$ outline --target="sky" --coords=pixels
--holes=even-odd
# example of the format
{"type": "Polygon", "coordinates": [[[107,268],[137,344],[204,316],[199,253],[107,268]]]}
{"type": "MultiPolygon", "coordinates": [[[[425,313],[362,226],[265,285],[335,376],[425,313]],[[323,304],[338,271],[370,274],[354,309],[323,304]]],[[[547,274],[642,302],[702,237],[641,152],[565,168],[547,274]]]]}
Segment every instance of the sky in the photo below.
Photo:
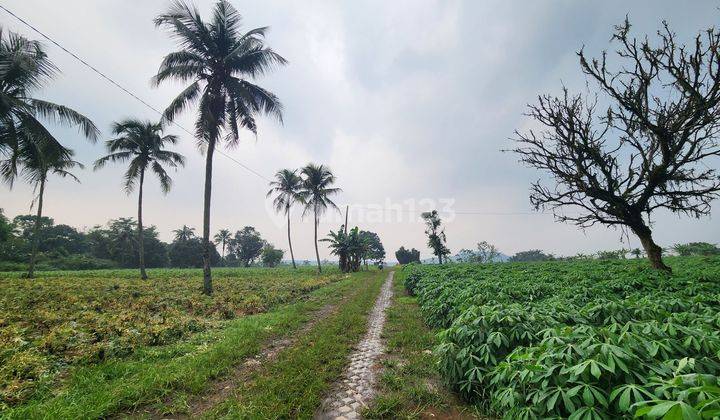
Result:
{"type": "MultiPolygon", "coordinates": [[[[330,166],[342,191],[334,200],[343,211],[349,204],[350,225],[379,233],[391,261],[400,245],[419,249],[423,258],[430,257],[419,212],[437,208],[442,213],[449,249],[474,248],[477,241],[490,241],[507,255],[534,248],[561,255],[640,246],[636,237],[621,243],[622,232],[600,226],[584,230],[554,221],[552,214],[533,212],[528,197],[530,184],[544,175],[518,163],[515,155],[500,151],[513,146],[513,132],[534,126],[523,113],[539,94],[559,94],[563,84],[575,92],[585,89],[587,79],[581,74],[576,53],[582,46],[593,57],[611,46],[612,28],[629,15],[635,35],[653,34],[665,19],[684,41],[717,22],[719,14],[717,1],[472,1],[434,0],[362,1],[307,0],[302,2],[230,0],[243,16],[245,29],[270,25],[266,43],[290,62],[255,82],[277,94],[284,106],[284,123],[260,117],[257,137],[244,132],[238,147],[222,151],[262,175],[255,175],[225,156],[215,155],[211,229],[255,227],[268,242],[287,250],[285,219],[275,214],[266,196],[268,181],[278,169],[302,167],[310,161],[330,166]]],[[[184,86],[174,82],[155,89],[149,83],[164,55],[176,48],[166,32],[153,26],[152,19],[168,7],[168,0],[83,0],[2,0],[3,5],[155,107],[163,110],[184,86]]],[[[50,127],[88,168],[77,173],[81,183],[51,178],[45,191],[45,215],[85,230],[114,218],[135,216],[137,196],[122,191],[122,165],[111,165],[100,171],[92,171],[92,162],[103,154],[111,123],[129,117],[157,120],[159,116],[46,41],[42,41],[61,74],[35,96],[69,106],[91,118],[102,131],[101,141],[92,144],[70,129],[50,127]]],[[[191,137],[175,126],[167,129],[181,138],[175,150],[187,156],[187,167],[171,174],[175,186],[164,197],[155,178],[145,181],[144,223],[157,226],[162,240],[172,240],[172,230],[186,224],[201,232],[204,159],[191,137]]],[[[710,217],[697,220],[660,212],[653,215],[655,240],[663,246],[692,241],[718,242],[720,223],[717,218],[719,202],[710,217]]],[[[12,189],[0,184],[0,206],[9,217],[30,212],[33,188],[18,181],[12,189]]],[[[299,210],[292,215],[293,247],[298,260],[314,260],[312,218],[302,218],[299,210]]],[[[39,36],[0,9],[1,27],[39,40],[39,36]]],[[[338,228],[344,216],[332,211],[320,222],[319,236],[338,228]]],[[[194,108],[177,119],[181,126],[192,128],[194,108]]],[[[214,3],[203,0],[195,2],[206,16],[214,3]]],[[[326,247],[320,243],[321,258],[330,257],[326,247]]]]}

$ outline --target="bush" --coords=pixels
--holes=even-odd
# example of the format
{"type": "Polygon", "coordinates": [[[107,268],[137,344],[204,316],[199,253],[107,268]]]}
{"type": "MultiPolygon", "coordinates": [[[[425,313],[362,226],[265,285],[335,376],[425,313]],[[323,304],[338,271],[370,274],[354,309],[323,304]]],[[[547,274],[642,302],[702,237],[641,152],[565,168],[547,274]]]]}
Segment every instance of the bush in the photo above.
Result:
{"type": "Polygon", "coordinates": [[[116,268],[117,264],[112,261],[98,258],[87,255],[75,254],[76,255],[71,255],[57,259],[57,261],[48,263],[48,265],[53,267],[56,270],[84,270],[107,269],[116,268]]]}

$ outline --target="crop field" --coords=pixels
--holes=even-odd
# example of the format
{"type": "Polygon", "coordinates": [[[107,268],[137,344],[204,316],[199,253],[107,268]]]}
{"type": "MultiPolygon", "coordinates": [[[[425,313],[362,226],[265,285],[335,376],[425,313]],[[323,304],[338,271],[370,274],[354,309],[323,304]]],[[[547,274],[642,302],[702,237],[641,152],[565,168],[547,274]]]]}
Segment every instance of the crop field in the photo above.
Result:
{"type": "Polygon", "coordinates": [[[674,419],[715,418],[720,415],[720,257],[698,257],[694,258],[668,258],[675,274],[669,276],[649,268],[644,261],[631,260],[490,264],[478,265],[460,264],[441,266],[409,265],[401,272],[406,288],[416,296],[426,323],[442,329],[435,351],[443,378],[456,390],[487,413],[513,419],[538,418],[604,419],[641,417],[674,419]]]}
{"type": "Polygon", "coordinates": [[[202,272],[198,270],[165,269],[149,270],[150,280],[138,280],[136,270],[111,270],[68,272],[40,272],[35,280],[22,279],[15,273],[0,273],[0,395],[0,410],[22,403],[32,397],[38,387],[50,384],[70,368],[89,365],[130,356],[139,348],[166,345],[180,341],[195,333],[224,327],[229,320],[249,314],[262,313],[278,305],[299,300],[318,288],[349,276],[332,269],[320,276],[314,269],[250,269],[218,269],[214,271],[216,292],[211,298],[201,294],[202,272]]]}

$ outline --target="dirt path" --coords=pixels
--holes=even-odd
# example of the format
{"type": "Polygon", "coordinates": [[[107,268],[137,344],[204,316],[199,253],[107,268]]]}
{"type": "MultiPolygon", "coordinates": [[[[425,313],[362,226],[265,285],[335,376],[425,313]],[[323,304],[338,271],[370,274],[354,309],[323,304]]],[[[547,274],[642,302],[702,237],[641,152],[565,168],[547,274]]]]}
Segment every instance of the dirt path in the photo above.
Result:
{"type": "Polygon", "coordinates": [[[278,338],[272,341],[262,349],[260,353],[249,359],[233,369],[229,376],[222,380],[214,383],[204,395],[195,397],[189,402],[189,414],[173,417],[179,419],[188,419],[197,418],[230,396],[236,389],[238,385],[248,379],[265,364],[273,361],[281,351],[293,345],[298,337],[313,329],[318,322],[336,312],[338,308],[338,304],[328,304],[319,310],[312,313],[311,319],[300,328],[288,336],[278,338]]]}
{"type": "Polygon", "coordinates": [[[316,415],[316,419],[330,419],[341,420],[361,418],[360,412],[374,396],[373,388],[377,369],[376,365],[384,350],[384,346],[381,340],[381,335],[385,322],[385,310],[390,305],[393,292],[393,279],[394,273],[390,271],[368,319],[368,330],[364,338],[359,344],[357,350],[350,356],[350,363],[345,372],[342,380],[323,404],[320,412],[316,415]]]}
{"type": "MultiPolygon", "coordinates": [[[[285,336],[278,337],[266,343],[259,353],[245,360],[240,364],[236,366],[224,377],[211,383],[208,389],[200,395],[191,396],[187,402],[188,413],[179,413],[171,415],[167,415],[152,407],[147,406],[128,413],[124,413],[111,417],[115,419],[141,418],[154,420],[169,419],[179,420],[197,418],[230,396],[237,389],[237,384],[241,383],[251,377],[253,373],[259,369],[265,364],[274,360],[281,351],[293,345],[298,337],[309,331],[321,320],[330,316],[338,310],[338,302],[332,303],[312,312],[308,321],[298,329],[285,336]]],[[[170,402],[169,397],[165,403],[170,402]]]]}

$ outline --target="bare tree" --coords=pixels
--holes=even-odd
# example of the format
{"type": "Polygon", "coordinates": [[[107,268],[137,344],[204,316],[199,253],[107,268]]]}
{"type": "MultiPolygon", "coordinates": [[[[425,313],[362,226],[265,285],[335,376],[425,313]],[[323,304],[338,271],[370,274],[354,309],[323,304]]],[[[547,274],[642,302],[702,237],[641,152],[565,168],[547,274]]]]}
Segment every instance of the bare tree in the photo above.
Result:
{"type": "Polygon", "coordinates": [[[477,257],[477,261],[481,263],[485,263],[494,262],[501,254],[499,250],[495,245],[491,244],[486,241],[481,241],[483,242],[477,243],[477,251],[476,255],[477,257]]]}
{"type": "Polygon", "coordinates": [[[653,44],[647,37],[641,40],[629,37],[630,24],[627,20],[616,28],[612,40],[618,47],[616,54],[621,66],[610,70],[605,51],[599,59],[587,59],[583,50],[578,53],[582,72],[596,84],[609,105],[601,108],[599,96],[570,95],[566,88],[562,97],[540,96],[537,105],[530,105],[528,115],[545,127],[541,131],[516,132],[518,145],[513,151],[520,155],[521,162],[549,173],[553,182],[549,187],[538,181],[532,184],[530,199],[536,209],[550,208],[558,220],[573,223],[584,228],[598,223],[616,227],[625,226],[638,236],[653,268],[671,271],[662,261],[662,248],[653,241],[650,216],[653,211],[662,209],[699,218],[709,214],[711,201],[719,196],[720,179],[709,161],[720,156],[720,145],[717,140],[720,121],[720,32],[710,28],[696,36],[691,46],[680,45],[665,21],[653,44]],[[562,211],[567,205],[579,210],[579,214],[567,214],[562,211]]]}

